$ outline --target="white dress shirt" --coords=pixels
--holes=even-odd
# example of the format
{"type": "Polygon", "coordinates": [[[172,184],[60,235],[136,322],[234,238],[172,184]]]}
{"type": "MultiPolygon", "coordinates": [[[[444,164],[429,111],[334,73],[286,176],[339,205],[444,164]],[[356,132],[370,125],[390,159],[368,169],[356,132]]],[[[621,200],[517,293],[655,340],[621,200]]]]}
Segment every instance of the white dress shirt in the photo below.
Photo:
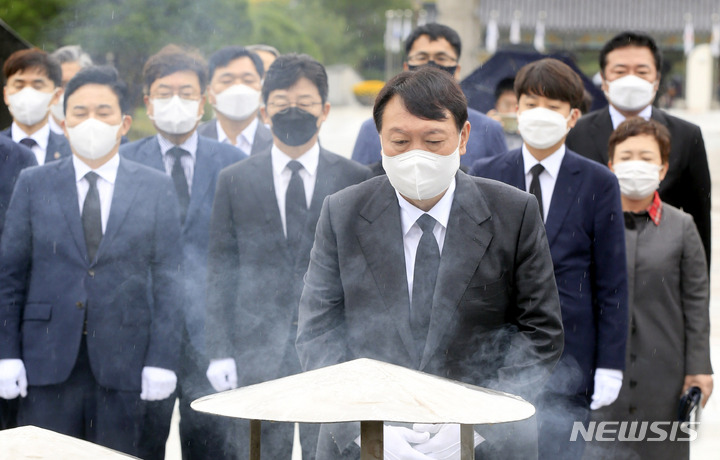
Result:
{"type": "Polygon", "coordinates": [[[176,158],[168,154],[169,150],[174,147],[178,147],[190,153],[181,157],[181,162],[188,184],[188,190],[191,195],[192,191],[192,183],[198,143],[199,137],[196,129],[191,136],[184,142],[177,146],[159,134],[157,134],[165,168],[167,174],[171,175],[176,158]]]}
{"type": "MultiPolygon", "coordinates": [[[[616,129],[623,121],[627,118],[622,114],[613,106],[609,104],[609,112],[613,126],[613,129],[616,129]]],[[[641,117],[647,121],[651,118],[652,112],[652,104],[650,104],[640,112],[637,116],[641,117]]]]}
{"type": "MultiPolygon", "coordinates": [[[[253,121],[236,137],[235,147],[239,148],[244,153],[249,156],[251,152],[254,141],[255,134],[259,123],[257,117],[253,117],[253,121]]],[[[218,137],[218,142],[225,143],[232,145],[232,143],[222,127],[219,121],[216,122],[218,137]]]]}
{"type": "Polygon", "coordinates": [[[526,187],[525,191],[529,191],[532,178],[531,170],[536,164],[540,163],[545,169],[540,173],[538,177],[542,194],[542,199],[543,203],[539,204],[543,206],[543,220],[546,221],[551,203],[552,197],[559,172],[566,150],[566,148],[564,144],[557,150],[540,162],[530,153],[525,144],[523,144],[522,149],[526,187]]]}
{"type": "MultiPolygon", "coordinates": [[[[403,236],[404,251],[406,272],[410,302],[412,306],[413,283],[415,260],[418,246],[423,232],[417,223],[417,219],[426,213],[409,202],[396,191],[396,194],[400,208],[401,225],[403,236]]],[[[436,220],[436,222],[433,232],[439,247],[440,254],[442,254],[443,246],[456,186],[456,181],[454,177],[449,187],[443,196],[427,213],[436,220]]]]}
{"type": "Polygon", "coordinates": [[[41,128],[29,136],[14,122],[11,124],[11,136],[13,141],[17,143],[26,138],[32,138],[37,144],[31,148],[36,158],[38,165],[43,165],[45,162],[46,154],[50,133],[50,125],[47,123],[41,128]]]}
{"type": "Polygon", "coordinates": [[[78,200],[80,216],[82,213],[85,199],[90,186],[85,176],[88,172],[92,171],[96,173],[99,177],[96,183],[100,200],[102,232],[105,233],[106,228],[111,206],[120,158],[119,154],[115,154],[109,161],[97,169],[92,169],[75,155],[71,156],[75,172],[78,200]]]}
{"type": "MultiPolygon", "coordinates": [[[[277,201],[280,213],[284,233],[287,237],[285,208],[286,194],[292,174],[292,172],[287,166],[293,159],[283,152],[273,144],[271,151],[271,159],[273,175],[273,182],[277,201]]],[[[295,160],[302,164],[303,168],[299,170],[299,174],[303,182],[308,209],[312,200],[316,179],[320,148],[317,141],[310,149],[295,160]]]]}

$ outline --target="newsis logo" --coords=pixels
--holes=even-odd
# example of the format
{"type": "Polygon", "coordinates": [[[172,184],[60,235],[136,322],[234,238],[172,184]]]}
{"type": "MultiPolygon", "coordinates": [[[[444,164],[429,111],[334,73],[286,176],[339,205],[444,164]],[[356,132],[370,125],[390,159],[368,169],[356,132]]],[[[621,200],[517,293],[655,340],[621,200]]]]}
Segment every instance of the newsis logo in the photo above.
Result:
{"type": "Polygon", "coordinates": [[[648,441],[694,441],[698,436],[695,428],[700,422],[658,421],[653,422],[643,421],[623,422],[615,421],[589,422],[587,426],[581,422],[575,421],[569,441],[577,441],[579,436],[585,441],[627,442],[648,441]]]}

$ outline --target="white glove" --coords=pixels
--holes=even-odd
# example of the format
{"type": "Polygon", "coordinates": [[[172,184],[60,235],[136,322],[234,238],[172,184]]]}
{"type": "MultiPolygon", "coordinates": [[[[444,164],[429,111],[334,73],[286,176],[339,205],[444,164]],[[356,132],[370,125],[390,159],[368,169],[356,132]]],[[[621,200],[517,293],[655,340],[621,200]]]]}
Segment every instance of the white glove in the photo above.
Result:
{"type": "Polygon", "coordinates": [[[623,372],[615,369],[597,368],[595,372],[594,383],[594,392],[592,396],[592,401],[590,405],[590,410],[596,410],[602,407],[612,404],[617,398],[622,386],[623,372]]]}
{"type": "Polygon", "coordinates": [[[0,398],[7,399],[13,399],[19,396],[27,397],[27,382],[26,371],[22,359],[0,359],[0,398]]]}
{"type": "Polygon", "coordinates": [[[236,388],[238,380],[235,360],[232,358],[227,358],[223,359],[211,360],[210,364],[206,372],[206,376],[213,387],[216,391],[220,392],[236,388]]]}
{"type": "MultiPolygon", "coordinates": [[[[413,430],[417,432],[424,432],[435,435],[430,440],[416,445],[415,449],[429,456],[430,458],[438,460],[460,460],[461,447],[460,430],[460,424],[413,424],[413,430]]],[[[474,431],[474,447],[478,446],[485,439],[474,431]]]]}
{"type": "Polygon", "coordinates": [[[146,401],[154,401],[166,399],[174,392],[177,382],[177,376],[173,371],[161,368],[145,366],[142,371],[142,389],[140,398],[146,401]]]}
{"type": "Polygon", "coordinates": [[[388,460],[432,460],[432,458],[414,449],[410,444],[415,444],[427,441],[430,437],[429,433],[423,433],[414,431],[405,427],[384,425],[383,436],[384,434],[384,458],[388,460]]]}

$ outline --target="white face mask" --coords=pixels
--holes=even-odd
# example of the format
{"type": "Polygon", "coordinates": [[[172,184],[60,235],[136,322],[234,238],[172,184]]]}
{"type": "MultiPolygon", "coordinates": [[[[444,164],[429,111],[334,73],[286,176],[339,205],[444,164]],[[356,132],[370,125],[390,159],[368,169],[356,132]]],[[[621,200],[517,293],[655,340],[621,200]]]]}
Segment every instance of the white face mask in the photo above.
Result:
{"type": "Polygon", "coordinates": [[[523,141],[532,147],[540,149],[546,149],[560,142],[569,130],[567,123],[570,119],[572,115],[572,110],[568,118],[564,117],[559,113],[542,107],[538,107],[522,111],[518,115],[518,130],[522,137],[523,141]]]}
{"type": "Polygon", "coordinates": [[[64,104],[64,93],[60,98],[59,103],[55,104],[50,107],[51,113],[54,117],[56,120],[61,121],[65,119],[63,104],[64,104]]]}
{"type": "Polygon", "coordinates": [[[183,99],[176,95],[171,98],[152,99],[153,109],[153,116],[148,117],[154,121],[158,129],[169,134],[185,134],[193,130],[201,117],[198,113],[200,102],[199,100],[193,100],[183,99]]]}
{"type": "Polygon", "coordinates": [[[116,125],[109,125],[94,118],[90,118],[73,127],[67,127],[68,139],[74,151],[80,156],[89,160],[93,160],[101,158],[108,154],[119,142],[117,135],[123,123],[116,125]]]}
{"type": "Polygon", "coordinates": [[[441,155],[417,149],[393,156],[387,156],[382,151],[382,165],[392,186],[402,195],[413,200],[424,200],[436,197],[448,188],[460,165],[459,145],[451,155],[441,155]]]}
{"type": "Polygon", "coordinates": [[[652,103],[655,97],[656,91],[654,84],[634,75],[628,75],[606,83],[608,84],[608,90],[605,94],[609,101],[617,108],[621,110],[634,111],[640,110],[652,103]]]}
{"type": "Polygon", "coordinates": [[[21,123],[27,125],[33,125],[39,123],[48,113],[50,109],[49,105],[55,93],[54,91],[50,93],[42,92],[30,87],[26,87],[17,93],[8,96],[9,106],[9,110],[15,119],[21,123]]]}
{"type": "Polygon", "coordinates": [[[661,166],[643,161],[629,161],[613,164],[613,169],[617,177],[619,183],[621,194],[632,199],[641,199],[646,198],[651,195],[659,187],[661,166]]]}
{"type": "Polygon", "coordinates": [[[216,110],[232,120],[238,121],[247,119],[251,115],[258,109],[260,100],[260,92],[250,87],[243,84],[236,84],[215,95],[216,102],[213,106],[216,110]]]}

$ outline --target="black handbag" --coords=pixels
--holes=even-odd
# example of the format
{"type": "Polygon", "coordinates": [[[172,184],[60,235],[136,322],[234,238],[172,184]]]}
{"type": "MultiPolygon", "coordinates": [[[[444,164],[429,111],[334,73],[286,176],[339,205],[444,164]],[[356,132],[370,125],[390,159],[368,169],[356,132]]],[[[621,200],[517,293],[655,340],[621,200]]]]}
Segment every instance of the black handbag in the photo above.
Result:
{"type": "Polygon", "coordinates": [[[681,422],[689,422],[693,413],[698,409],[702,397],[702,393],[699,387],[695,386],[692,386],[682,395],[679,402],[678,415],[678,420],[681,422]]]}

